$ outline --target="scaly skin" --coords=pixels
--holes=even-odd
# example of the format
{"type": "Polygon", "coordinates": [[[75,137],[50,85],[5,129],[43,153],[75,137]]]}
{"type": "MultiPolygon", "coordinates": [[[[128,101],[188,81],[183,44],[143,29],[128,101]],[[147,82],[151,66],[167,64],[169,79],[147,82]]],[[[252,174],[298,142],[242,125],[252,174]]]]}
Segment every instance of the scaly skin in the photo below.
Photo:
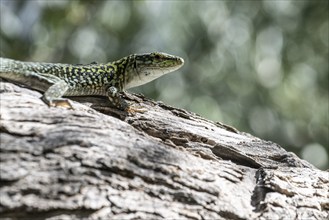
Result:
{"type": "Polygon", "coordinates": [[[127,110],[129,106],[121,97],[122,90],[145,84],[163,75],[179,69],[184,63],[183,59],[179,57],[159,52],[145,54],[130,55],[119,60],[105,64],[101,64],[93,63],[85,65],[77,64],[78,65],[29,62],[25,62],[4,58],[0,58],[0,77],[12,81],[23,84],[40,91],[44,92],[43,99],[48,105],[53,106],[62,105],[72,107],[68,100],[61,97],[64,96],[87,96],[94,95],[107,96],[113,105],[123,110],[127,110]]]}

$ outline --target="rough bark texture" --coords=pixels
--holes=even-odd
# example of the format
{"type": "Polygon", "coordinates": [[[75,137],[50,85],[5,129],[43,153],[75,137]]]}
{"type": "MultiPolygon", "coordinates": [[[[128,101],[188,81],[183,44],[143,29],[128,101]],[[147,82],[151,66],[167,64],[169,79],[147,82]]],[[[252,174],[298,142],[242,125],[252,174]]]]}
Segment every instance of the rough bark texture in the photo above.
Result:
{"type": "Polygon", "coordinates": [[[220,123],[207,120],[193,113],[149,100],[140,95],[126,94],[126,100],[140,106],[147,112],[128,115],[106,106],[106,98],[74,99],[85,103],[73,102],[75,110],[47,106],[39,99],[42,94],[5,82],[1,82],[1,156],[0,217],[12,219],[149,219],[327,219],[329,210],[329,181],[328,172],[321,171],[274,143],[257,138],[220,123]]]}

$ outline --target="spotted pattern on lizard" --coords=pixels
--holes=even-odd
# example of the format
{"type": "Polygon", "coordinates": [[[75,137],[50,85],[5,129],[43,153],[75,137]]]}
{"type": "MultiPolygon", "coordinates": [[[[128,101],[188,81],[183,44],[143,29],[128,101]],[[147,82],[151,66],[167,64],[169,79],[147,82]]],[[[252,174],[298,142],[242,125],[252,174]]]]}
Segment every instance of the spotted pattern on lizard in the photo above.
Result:
{"type": "Polygon", "coordinates": [[[89,96],[94,95],[107,96],[113,105],[123,110],[127,110],[129,106],[121,96],[121,92],[127,89],[145,84],[168,73],[172,72],[180,68],[185,63],[182,58],[164,53],[158,52],[143,54],[133,54],[113,62],[104,64],[92,63],[85,65],[77,64],[73,65],[69,64],[26,62],[18,61],[6,58],[0,58],[0,77],[12,81],[23,84],[40,91],[44,92],[42,99],[50,106],[66,105],[71,106],[67,99],[62,98],[62,96],[89,96]]]}

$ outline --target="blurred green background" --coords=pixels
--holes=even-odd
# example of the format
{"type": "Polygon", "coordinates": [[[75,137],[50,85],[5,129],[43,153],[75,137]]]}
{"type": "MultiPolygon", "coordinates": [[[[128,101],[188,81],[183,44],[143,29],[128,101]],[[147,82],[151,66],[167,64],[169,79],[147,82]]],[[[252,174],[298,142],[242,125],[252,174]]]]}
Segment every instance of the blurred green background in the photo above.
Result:
{"type": "Polygon", "coordinates": [[[1,27],[0,44],[1,56],[22,60],[52,62],[73,63],[108,62],[133,53],[160,51],[180,56],[185,59],[185,66],[178,71],[132,91],[177,107],[183,108],[197,113],[209,119],[225,123],[264,139],[272,141],[297,154],[322,169],[328,169],[329,114],[328,93],[328,45],[329,40],[328,1],[269,0],[265,1],[119,1],[19,0],[0,0],[1,27]]]}

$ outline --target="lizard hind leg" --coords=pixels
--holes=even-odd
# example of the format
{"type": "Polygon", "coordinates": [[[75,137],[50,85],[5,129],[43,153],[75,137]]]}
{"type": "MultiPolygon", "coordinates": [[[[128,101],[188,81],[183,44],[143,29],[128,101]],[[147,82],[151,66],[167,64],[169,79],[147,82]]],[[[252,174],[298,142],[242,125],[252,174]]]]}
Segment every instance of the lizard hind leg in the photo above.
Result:
{"type": "Polygon", "coordinates": [[[67,83],[63,80],[59,80],[49,87],[42,97],[42,100],[50,106],[54,106],[58,107],[58,106],[67,108],[72,109],[73,109],[73,107],[69,100],[62,97],[68,89],[69,87],[67,83]]]}

